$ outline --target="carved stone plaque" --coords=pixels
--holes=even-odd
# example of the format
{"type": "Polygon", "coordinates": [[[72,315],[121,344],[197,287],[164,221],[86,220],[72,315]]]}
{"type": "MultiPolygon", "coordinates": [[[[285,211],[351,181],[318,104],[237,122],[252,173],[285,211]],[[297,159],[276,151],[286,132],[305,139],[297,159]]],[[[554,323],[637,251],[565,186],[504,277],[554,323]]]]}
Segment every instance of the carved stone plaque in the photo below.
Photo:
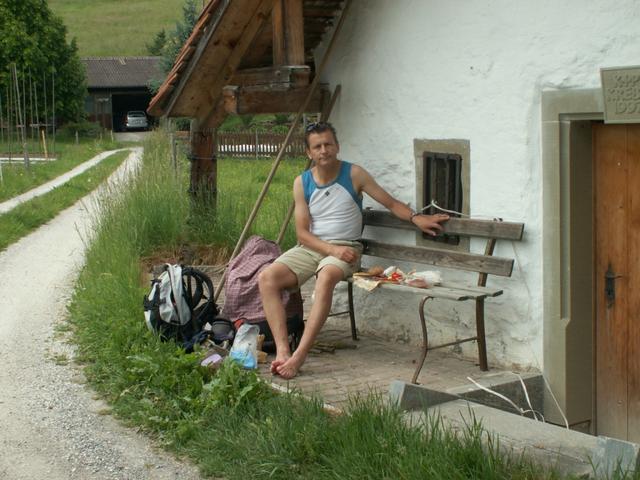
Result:
{"type": "Polygon", "coordinates": [[[605,123],[640,123],[640,66],[634,67],[604,68],[601,71],[602,88],[604,101],[604,117],[605,123]]]}

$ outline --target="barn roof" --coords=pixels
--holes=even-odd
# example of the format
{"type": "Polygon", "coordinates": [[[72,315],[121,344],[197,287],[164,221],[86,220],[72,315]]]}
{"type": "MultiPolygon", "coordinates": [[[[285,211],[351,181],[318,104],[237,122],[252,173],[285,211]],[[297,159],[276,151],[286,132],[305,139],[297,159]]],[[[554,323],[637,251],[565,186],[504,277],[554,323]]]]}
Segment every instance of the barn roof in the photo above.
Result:
{"type": "MultiPolygon", "coordinates": [[[[261,87],[277,92],[308,85],[314,69],[314,50],[320,42],[325,32],[332,26],[342,7],[342,0],[210,0],[203,10],[191,34],[177,57],[174,66],[150,104],[149,112],[155,116],[167,115],[172,117],[181,116],[203,119],[211,116],[211,111],[221,107],[224,87],[234,86],[261,87]],[[301,61],[294,65],[279,64],[273,60],[279,54],[274,47],[274,38],[278,38],[279,23],[274,18],[277,6],[281,9],[278,14],[286,18],[296,8],[303,24],[303,34],[293,40],[304,46],[301,61]]],[[[278,111],[277,102],[272,102],[274,111],[278,111]]]]}
{"type": "Polygon", "coordinates": [[[86,68],[88,88],[121,88],[146,87],[152,79],[162,78],[163,76],[159,66],[160,57],[142,56],[137,57],[95,57],[83,58],[82,61],[86,68]]]}

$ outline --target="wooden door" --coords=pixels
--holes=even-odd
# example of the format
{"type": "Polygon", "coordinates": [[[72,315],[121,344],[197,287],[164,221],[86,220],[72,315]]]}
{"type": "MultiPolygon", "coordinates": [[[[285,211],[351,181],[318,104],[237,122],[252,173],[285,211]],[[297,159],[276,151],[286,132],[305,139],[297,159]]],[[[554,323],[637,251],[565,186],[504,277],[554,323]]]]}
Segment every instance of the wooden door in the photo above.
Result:
{"type": "Polygon", "coordinates": [[[593,147],[595,198],[595,289],[596,387],[596,428],[598,434],[639,442],[640,438],[640,215],[640,125],[610,125],[596,124],[593,129],[593,147]]]}

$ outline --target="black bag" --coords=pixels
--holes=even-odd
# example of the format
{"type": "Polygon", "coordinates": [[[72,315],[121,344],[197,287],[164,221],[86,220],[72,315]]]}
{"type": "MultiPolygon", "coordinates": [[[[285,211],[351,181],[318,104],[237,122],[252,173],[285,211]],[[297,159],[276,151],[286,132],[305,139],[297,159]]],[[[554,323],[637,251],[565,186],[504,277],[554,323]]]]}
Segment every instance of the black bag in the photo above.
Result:
{"type": "MultiPolygon", "coordinates": [[[[299,344],[301,338],[304,331],[305,324],[303,318],[299,315],[294,315],[294,316],[287,318],[287,326],[289,345],[292,353],[296,349],[299,344]]],[[[265,335],[265,339],[263,344],[262,351],[269,353],[276,353],[276,348],[272,333],[266,320],[253,324],[259,326],[260,332],[258,333],[265,335]]]]}
{"type": "Polygon", "coordinates": [[[214,301],[214,289],[211,279],[203,272],[193,267],[166,264],[162,273],[156,278],[151,281],[151,289],[149,293],[143,300],[145,322],[150,331],[160,336],[162,340],[174,339],[189,351],[193,349],[193,339],[201,333],[205,324],[213,322],[220,311],[214,301]]]}

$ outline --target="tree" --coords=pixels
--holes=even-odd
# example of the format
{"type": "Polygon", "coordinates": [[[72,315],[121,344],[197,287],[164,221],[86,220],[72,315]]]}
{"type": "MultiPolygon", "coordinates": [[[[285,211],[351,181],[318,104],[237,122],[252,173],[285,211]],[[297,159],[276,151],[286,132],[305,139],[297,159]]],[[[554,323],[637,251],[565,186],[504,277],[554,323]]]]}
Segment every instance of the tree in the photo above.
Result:
{"type": "Polygon", "coordinates": [[[162,71],[166,74],[170,72],[181,49],[191,34],[198,18],[199,12],[196,0],[185,0],[182,10],[182,20],[177,22],[174,30],[167,36],[165,44],[162,50],[162,58],[160,64],[162,71]]]}
{"type": "MultiPolygon", "coordinates": [[[[75,39],[67,43],[66,28],[61,19],[53,14],[44,0],[0,0],[0,86],[0,95],[4,96],[9,84],[9,72],[12,64],[16,65],[20,84],[31,82],[40,97],[40,108],[42,112],[44,91],[48,92],[48,103],[52,100],[53,87],[55,82],[55,115],[59,121],[74,121],[82,118],[86,86],[85,70],[80,60],[75,39]]],[[[46,107],[46,118],[52,118],[52,107],[50,103],[46,107]]]]}
{"type": "Polygon", "coordinates": [[[166,44],[167,40],[165,28],[161,30],[161,31],[157,33],[151,43],[146,44],[147,53],[151,56],[160,56],[163,54],[163,50],[166,44]]]}

